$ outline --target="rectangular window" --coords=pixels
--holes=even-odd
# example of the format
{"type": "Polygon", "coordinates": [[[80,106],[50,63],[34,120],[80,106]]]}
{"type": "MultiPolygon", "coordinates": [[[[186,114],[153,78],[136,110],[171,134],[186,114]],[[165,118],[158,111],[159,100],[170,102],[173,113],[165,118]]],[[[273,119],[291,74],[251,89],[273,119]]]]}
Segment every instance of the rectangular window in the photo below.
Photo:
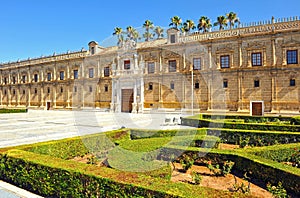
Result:
{"type": "Polygon", "coordinates": [[[23,90],[23,94],[24,96],[26,92],[24,91],[26,90],[23,90]]]}
{"type": "Polygon", "coordinates": [[[262,66],[262,53],[253,53],[252,52],[251,57],[252,66],[262,66]]]}
{"type": "Polygon", "coordinates": [[[34,91],[35,94],[37,94],[37,88],[35,88],[34,91]]]}
{"type": "Polygon", "coordinates": [[[38,82],[38,74],[34,74],[34,82],[38,82]]]}
{"type": "Polygon", "coordinates": [[[17,94],[16,93],[15,89],[13,89],[13,95],[17,94]]]}
{"type": "Polygon", "coordinates": [[[93,55],[95,52],[95,48],[93,47],[91,47],[91,54],[93,55]]]}
{"type": "Polygon", "coordinates": [[[75,70],[73,71],[74,75],[74,79],[78,79],[78,70],[75,70]]]}
{"type": "Polygon", "coordinates": [[[60,80],[64,80],[64,71],[60,71],[60,80]]]}
{"type": "Polygon", "coordinates": [[[124,63],[124,69],[129,70],[130,68],[130,60],[125,60],[124,63]]]}
{"type": "Polygon", "coordinates": [[[51,73],[47,73],[47,80],[50,81],[51,81],[51,73]]]}
{"type": "Polygon", "coordinates": [[[48,86],[47,91],[47,93],[50,94],[50,88],[48,86]]]}
{"type": "Polygon", "coordinates": [[[172,34],[171,36],[170,34],[170,43],[175,43],[176,42],[175,35],[176,34],[172,34]]]}
{"type": "Polygon", "coordinates": [[[108,85],[105,85],[104,90],[105,88],[105,92],[108,92],[108,85]]]}
{"type": "Polygon", "coordinates": [[[255,80],[254,83],[254,87],[260,87],[260,81],[259,80],[255,80]]]}
{"type": "Polygon", "coordinates": [[[225,80],[223,82],[223,88],[228,88],[228,82],[229,81],[225,80]]]}
{"type": "Polygon", "coordinates": [[[89,92],[92,92],[93,90],[92,86],[89,86],[89,92]]]}
{"type": "Polygon", "coordinates": [[[89,78],[94,78],[94,68],[90,68],[89,71],[89,78]]]}
{"type": "Polygon", "coordinates": [[[22,78],[22,83],[25,83],[26,81],[26,75],[23,75],[22,78]]]}
{"type": "Polygon", "coordinates": [[[148,88],[148,90],[151,90],[149,91],[153,90],[153,84],[151,83],[149,83],[148,88]]]}
{"type": "Polygon", "coordinates": [[[199,58],[194,58],[193,61],[193,70],[201,70],[201,59],[199,58]]]}
{"type": "Polygon", "coordinates": [[[287,64],[298,64],[298,50],[287,50],[287,64]]]}
{"type": "Polygon", "coordinates": [[[223,55],[225,56],[220,56],[220,64],[221,68],[229,68],[230,66],[230,56],[228,55],[223,55]]]}
{"type": "Polygon", "coordinates": [[[170,85],[170,89],[173,90],[174,90],[175,86],[174,82],[171,82],[170,85]]]}
{"type": "Polygon", "coordinates": [[[74,86],[74,91],[76,94],[77,90],[77,86],[74,86]]]}
{"type": "Polygon", "coordinates": [[[200,87],[200,83],[198,82],[196,82],[194,87],[196,88],[194,89],[199,89],[200,87]]]}
{"type": "Polygon", "coordinates": [[[104,70],[104,77],[109,77],[110,75],[110,71],[109,67],[105,67],[104,70]]]}
{"type": "Polygon", "coordinates": [[[61,91],[62,94],[63,92],[63,88],[62,86],[60,91],[61,91]]]}
{"type": "Polygon", "coordinates": [[[155,73],[155,63],[153,62],[149,62],[148,65],[148,73],[150,74],[151,73],[155,73]]]}
{"type": "Polygon", "coordinates": [[[290,79],[290,86],[295,86],[296,84],[295,79],[290,79]]]}
{"type": "Polygon", "coordinates": [[[176,72],[176,60],[170,60],[169,63],[169,72],[176,72]]]}
{"type": "Polygon", "coordinates": [[[4,84],[7,84],[7,78],[4,78],[4,84]]]}

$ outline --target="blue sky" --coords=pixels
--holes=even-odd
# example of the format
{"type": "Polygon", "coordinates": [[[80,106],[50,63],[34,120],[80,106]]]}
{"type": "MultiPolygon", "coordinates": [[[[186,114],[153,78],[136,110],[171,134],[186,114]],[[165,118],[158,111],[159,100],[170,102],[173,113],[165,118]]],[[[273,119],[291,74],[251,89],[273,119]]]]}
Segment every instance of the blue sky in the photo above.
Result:
{"type": "Polygon", "coordinates": [[[138,0],[125,1],[87,0],[2,0],[0,6],[1,10],[0,15],[0,22],[1,26],[0,37],[0,62],[4,62],[13,61],[53,54],[54,52],[59,53],[81,50],[82,46],[86,49],[89,41],[94,40],[100,43],[112,35],[114,28],[118,26],[124,29],[130,25],[134,27],[140,27],[146,19],[150,19],[156,25],[167,27],[172,16],[178,15],[184,20],[191,19],[197,22],[201,16],[208,16],[213,23],[217,16],[233,11],[237,13],[241,21],[245,23],[271,19],[272,15],[276,18],[295,16],[300,16],[300,0],[294,0],[210,0],[206,1],[192,0],[181,1],[177,0],[170,1],[166,0],[150,0],[150,1],[138,0]]]}

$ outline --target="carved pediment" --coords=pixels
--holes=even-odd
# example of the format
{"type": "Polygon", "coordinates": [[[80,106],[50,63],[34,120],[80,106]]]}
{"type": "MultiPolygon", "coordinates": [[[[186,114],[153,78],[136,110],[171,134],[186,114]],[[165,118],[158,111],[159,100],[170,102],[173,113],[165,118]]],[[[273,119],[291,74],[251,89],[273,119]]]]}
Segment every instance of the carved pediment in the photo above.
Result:
{"type": "Polygon", "coordinates": [[[216,51],[217,53],[230,52],[234,51],[231,45],[220,45],[222,46],[217,47],[216,51]]]}
{"type": "Polygon", "coordinates": [[[265,47],[264,43],[256,41],[254,42],[248,43],[247,48],[247,50],[260,49],[264,49],[265,47]]]}
{"type": "Polygon", "coordinates": [[[295,47],[298,46],[296,47],[300,46],[300,41],[299,41],[295,39],[291,38],[292,39],[286,40],[284,41],[282,45],[284,47],[295,47]]]}

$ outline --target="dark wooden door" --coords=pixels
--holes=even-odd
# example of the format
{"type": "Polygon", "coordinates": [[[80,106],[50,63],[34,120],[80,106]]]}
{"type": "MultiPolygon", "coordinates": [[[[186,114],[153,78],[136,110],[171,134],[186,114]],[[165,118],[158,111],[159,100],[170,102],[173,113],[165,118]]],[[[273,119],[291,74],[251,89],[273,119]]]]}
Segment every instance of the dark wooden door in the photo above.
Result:
{"type": "Polygon", "coordinates": [[[132,111],[133,95],[133,89],[122,89],[122,112],[130,112],[132,111]]]}
{"type": "Polygon", "coordinates": [[[255,116],[262,116],[262,102],[253,102],[252,105],[252,115],[255,116]]]}
{"type": "Polygon", "coordinates": [[[47,101],[46,106],[47,110],[50,110],[51,105],[50,104],[52,103],[48,102],[47,101]]]}

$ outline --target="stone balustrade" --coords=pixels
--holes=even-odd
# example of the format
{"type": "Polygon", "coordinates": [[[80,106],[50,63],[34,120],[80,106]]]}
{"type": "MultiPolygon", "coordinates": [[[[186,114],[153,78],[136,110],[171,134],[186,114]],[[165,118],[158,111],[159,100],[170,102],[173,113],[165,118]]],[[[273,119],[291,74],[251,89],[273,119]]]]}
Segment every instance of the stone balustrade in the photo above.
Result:
{"type": "Polygon", "coordinates": [[[179,37],[179,42],[187,42],[200,41],[212,39],[226,38],[230,37],[247,35],[256,34],[264,34],[272,32],[280,31],[281,33],[282,31],[299,30],[300,28],[300,19],[299,21],[297,16],[293,18],[289,18],[277,20],[273,20],[272,22],[266,22],[250,23],[250,27],[242,27],[235,29],[219,31],[204,33],[197,32],[189,35],[179,37]]]}

